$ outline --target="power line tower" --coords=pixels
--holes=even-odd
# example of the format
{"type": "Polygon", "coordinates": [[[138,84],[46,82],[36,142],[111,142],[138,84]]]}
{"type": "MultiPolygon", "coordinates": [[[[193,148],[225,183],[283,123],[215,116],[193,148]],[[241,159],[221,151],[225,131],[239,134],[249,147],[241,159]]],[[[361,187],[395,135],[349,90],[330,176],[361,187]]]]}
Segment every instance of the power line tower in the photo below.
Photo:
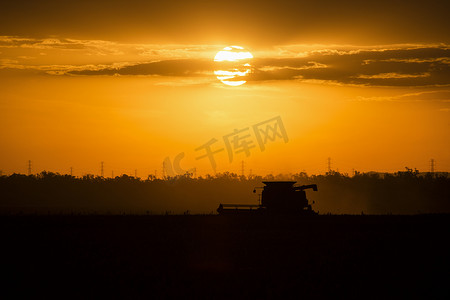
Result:
{"type": "Polygon", "coordinates": [[[104,163],[102,160],[101,165],[101,177],[104,177],[104,163]]]}
{"type": "Polygon", "coordinates": [[[435,171],[435,160],[433,159],[430,160],[430,165],[431,173],[434,173],[435,171]]]}
{"type": "Polygon", "coordinates": [[[32,171],[32,163],[30,159],[28,162],[28,175],[31,175],[32,171]]]}
{"type": "Polygon", "coordinates": [[[328,173],[331,173],[331,159],[332,158],[328,157],[328,173]]]}

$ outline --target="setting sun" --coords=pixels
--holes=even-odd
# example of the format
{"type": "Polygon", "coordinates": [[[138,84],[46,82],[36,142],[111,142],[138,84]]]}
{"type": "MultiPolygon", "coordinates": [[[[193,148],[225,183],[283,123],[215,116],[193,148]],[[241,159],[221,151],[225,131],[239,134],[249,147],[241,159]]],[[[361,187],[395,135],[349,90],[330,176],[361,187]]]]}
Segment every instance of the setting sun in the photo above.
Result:
{"type": "Polygon", "coordinates": [[[232,86],[238,86],[243,84],[246,82],[246,78],[251,72],[251,66],[249,62],[253,57],[253,55],[242,47],[238,46],[229,46],[218,52],[215,57],[214,60],[216,64],[216,69],[214,73],[220,81],[227,85],[232,86]]]}

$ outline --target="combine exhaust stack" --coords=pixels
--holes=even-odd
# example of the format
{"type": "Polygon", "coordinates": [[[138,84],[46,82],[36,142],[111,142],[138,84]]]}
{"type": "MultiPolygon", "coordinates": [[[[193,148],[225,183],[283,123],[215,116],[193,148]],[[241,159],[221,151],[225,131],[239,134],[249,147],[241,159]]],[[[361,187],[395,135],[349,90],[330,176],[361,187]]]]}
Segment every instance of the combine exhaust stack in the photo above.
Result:
{"type": "MultiPolygon", "coordinates": [[[[308,189],[318,190],[316,184],[309,185],[295,186],[296,181],[264,181],[265,186],[262,187],[261,200],[259,205],[231,204],[220,204],[217,210],[220,214],[285,214],[308,215],[314,215],[318,213],[313,211],[307,199],[305,190],[308,189]]],[[[256,193],[256,189],[252,192],[256,193]]]]}

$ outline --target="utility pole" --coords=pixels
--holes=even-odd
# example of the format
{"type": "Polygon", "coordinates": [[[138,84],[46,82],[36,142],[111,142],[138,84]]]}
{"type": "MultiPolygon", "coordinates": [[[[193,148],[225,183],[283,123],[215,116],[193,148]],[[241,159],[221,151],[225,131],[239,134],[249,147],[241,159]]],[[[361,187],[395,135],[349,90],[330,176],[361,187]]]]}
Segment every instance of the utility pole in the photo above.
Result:
{"type": "Polygon", "coordinates": [[[328,157],[328,173],[331,173],[331,159],[332,158],[328,157]]]}
{"type": "Polygon", "coordinates": [[[134,177],[137,178],[137,169],[135,169],[134,175],[135,173],[134,177]]]}
{"type": "Polygon", "coordinates": [[[102,160],[101,165],[101,177],[104,177],[104,163],[102,160]]]}
{"type": "Polygon", "coordinates": [[[31,169],[32,163],[30,159],[28,162],[28,175],[31,175],[32,171],[32,167],[31,169]]]}
{"type": "Polygon", "coordinates": [[[244,162],[242,159],[241,166],[241,175],[244,176],[245,176],[244,162]]]}
{"type": "Polygon", "coordinates": [[[70,167],[70,176],[73,176],[73,167],[70,167]]]}
{"type": "Polygon", "coordinates": [[[431,173],[434,173],[435,169],[435,160],[433,159],[431,159],[430,164],[431,173]]]}

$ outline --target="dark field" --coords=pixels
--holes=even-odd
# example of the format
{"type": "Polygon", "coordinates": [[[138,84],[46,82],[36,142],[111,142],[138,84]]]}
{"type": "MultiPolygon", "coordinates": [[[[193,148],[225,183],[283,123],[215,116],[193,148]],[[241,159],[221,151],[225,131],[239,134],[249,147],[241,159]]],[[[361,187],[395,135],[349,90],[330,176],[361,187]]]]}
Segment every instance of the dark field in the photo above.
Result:
{"type": "Polygon", "coordinates": [[[19,298],[24,295],[37,295],[62,298],[257,298],[331,298],[342,297],[369,298],[418,297],[450,299],[450,258],[450,215],[386,216],[321,216],[304,218],[211,216],[1,216],[0,223],[2,242],[2,294],[19,298]]]}

